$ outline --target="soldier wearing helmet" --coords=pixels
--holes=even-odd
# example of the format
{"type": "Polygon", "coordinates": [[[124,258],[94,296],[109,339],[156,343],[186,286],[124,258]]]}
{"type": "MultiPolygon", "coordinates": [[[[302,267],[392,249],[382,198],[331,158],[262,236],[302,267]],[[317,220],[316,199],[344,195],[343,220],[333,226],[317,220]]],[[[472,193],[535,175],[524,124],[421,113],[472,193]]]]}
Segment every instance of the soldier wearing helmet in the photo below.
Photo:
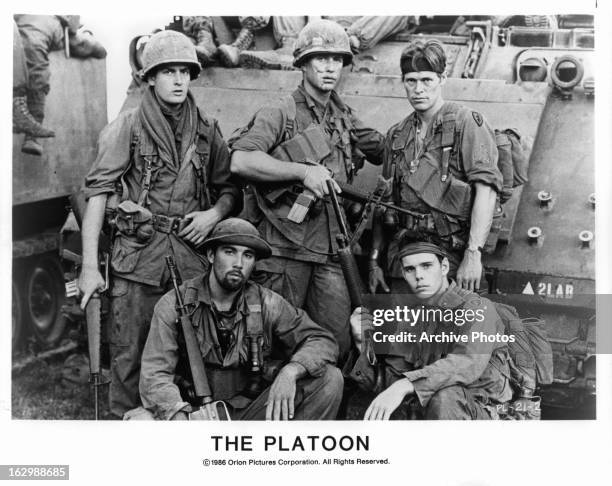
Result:
{"type": "Polygon", "coordinates": [[[470,290],[479,290],[482,276],[481,252],[486,242],[492,222],[497,196],[502,187],[502,176],[497,166],[498,154],[494,132],[480,113],[452,102],[444,102],[442,88],[446,82],[446,57],[443,46],[435,39],[426,42],[416,41],[406,47],[400,58],[402,80],[408,99],[414,110],[408,117],[391,127],[387,135],[383,176],[392,180],[391,198],[399,205],[414,212],[414,216],[387,214],[383,221],[381,217],[375,218],[373,244],[369,264],[370,289],[373,293],[379,284],[388,291],[378,259],[387,242],[387,274],[391,276],[395,292],[405,289],[397,261],[398,247],[401,238],[411,234],[416,242],[423,233],[447,250],[450,266],[450,277],[456,278],[458,286],[470,290]]]}
{"type": "Polygon", "coordinates": [[[84,192],[88,202],[83,224],[83,265],[78,284],[83,294],[81,306],[85,307],[91,295],[106,284],[98,268],[98,241],[105,214],[113,229],[110,293],[111,382],[109,396],[111,413],[119,417],[139,404],[138,386],[141,355],[155,303],[169,288],[169,279],[163,263],[165,254],[173,254],[181,272],[188,278],[198,275],[208,264],[196,251],[215,225],[229,214],[239,202],[240,192],[231,180],[228,150],[215,120],[202,112],[189,89],[189,83],[199,75],[200,68],[192,42],[184,34],[165,30],[152,36],[144,48],[142,76],[147,82],[139,107],[123,112],[101,132],[96,159],[86,178],[84,192]]]}
{"type": "Polygon", "coordinates": [[[351,63],[352,57],[348,36],[337,23],[327,20],[316,20],[307,24],[299,34],[294,52],[294,65],[302,71],[302,82],[292,94],[279,102],[260,109],[246,126],[233,135],[229,143],[232,152],[231,170],[249,182],[245,205],[245,214],[257,227],[272,246],[274,256],[257,264],[257,275],[266,286],[280,293],[294,305],[304,308],[315,322],[332,331],[339,344],[341,360],[350,347],[349,323],[350,305],[347,289],[339,264],[335,261],[337,225],[333,211],[327,200],[328,189],[326,184],[328,180],[351,183],[366,159],[375,164],[382,163],[383,137],[376,130],[366,127],[342,100],[335,89],[342,75],[342,68],[351,63]]]}
{"type": "MultiPolygon", "coordinates": [[[[313,322],[303,310],[294,307],[278,294],[249,280],[256,262],[269,256],[272,249],[251,223],[238,218],[229,218],[218,224],[204,244],[211,270],[187,282],[179,290],[184,293],[184,305],[193,306],[193,322],[214,400],[226,400],[232,419],[251,420],[284,420],[295,419],[308,420],[335,419],[342,398],[343,379],[339,370],[334,367],[337,355],[337,346],[331,334],[313,322]]],[[[176,301],[175,292],[169,292],[159,302],[154,311],[150,332],[143,353],[140,390],[144,407],[158,420],[185,420],[191,408],[176,383],[175,375],[181,375],[181,358],[186,354],[178,337],[176,301]]],[[[143,416],[142,409],[129,414],[143,416]]]]}

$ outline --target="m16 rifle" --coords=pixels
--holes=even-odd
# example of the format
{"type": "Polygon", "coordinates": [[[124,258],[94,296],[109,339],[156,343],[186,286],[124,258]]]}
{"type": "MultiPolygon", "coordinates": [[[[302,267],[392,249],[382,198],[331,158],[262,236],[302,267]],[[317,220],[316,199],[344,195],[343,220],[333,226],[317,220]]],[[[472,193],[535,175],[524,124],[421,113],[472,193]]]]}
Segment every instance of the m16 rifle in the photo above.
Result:
{"type": "Polygon", "coordinates": [[[179,288],[182,282],[177,269],[174,259],[170,254],[165,257],[175,293],[177,314],[184,340],[191,374],[194,396],[194,406],[199,409],[190,414],[190,417],[205,420],[230,420],[230,414],[224,401],[213,401],[212,395],[205,369],[204,363],[193,327],[190,314],[179,288]],[[224,417],[219,416],[218,410],[222,410],[224,417]]]}
{"type": "MultiPolygon", "coordinates": [[[[362,307],[363,303],[362,295],[364,291],[355,260],[350,247],[350,239],[347,225],[344,219],[338,199],[332,181],[328,180],[327,182],[330,198],[337,220],[341,232],[336,237],[338,245],[338,259],[346,282],[351,304],[353,310],[358,307],[362,307]]],[[[371,329],[362,329],[364,350],[370,364],[375,370],[375,392],[378,393],[385,389],[385,366],[383,360],[379,360],[373,349],[372,333],[371,329]]]]}
{"type": "MultiPolygon", "coordinates": [[[[108,384],[109,380],[104,378],[101,372],[101,329],[102,307],[102,294],[108,290],[109,286],[110,254],[104,243],[105,239],[101,238],[99,262],[101,273],[104,277],[105,284],[103,288],[93,294],[90,298],[85,309],[90,375],[89,382],[93,390],[94,400],[94,419],[99,420],[99,390],[102,385],[108,384]]],[[[82,228],[82,218],[84,214],[86,204],[81,192],[70,196],[71,207],[78,226],[82,228]]],[[[77,268],[82,265],[82,256],[65,248],[61,252],[62,258],[72,262],[77,268]]],[[[76,280],[66,282],[66,294],[67,298],[80,296],[76,280]]]]}

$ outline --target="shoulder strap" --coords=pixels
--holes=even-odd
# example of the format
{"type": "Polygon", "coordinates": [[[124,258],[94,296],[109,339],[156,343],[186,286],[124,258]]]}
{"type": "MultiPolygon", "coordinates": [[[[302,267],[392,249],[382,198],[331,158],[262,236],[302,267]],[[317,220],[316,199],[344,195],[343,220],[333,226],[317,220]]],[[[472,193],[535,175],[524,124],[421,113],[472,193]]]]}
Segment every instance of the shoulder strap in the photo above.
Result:
{"type": "Polygon", "coordinates": [[[249,359],[251,363],[252,371],[261,371],[263,363],[263,348],[265,340],[263,327],[261,298],[260,291],[257,285],[249,284],[246,288],[245,295],[248,309],[248,313],[245,319],[246,323],[246,333],[245,338],[247,342],[249,351],[249,359]]]}
{"type": "Polygon", "coordinates": [[[295,122],[297,113],[296,102],[293,94],[289,94],[291,95],[286,96],[281,99],[281,104],[283,108],[283,112],[286,116],[284,129],[283,140],[287,140],[293,137],[295,130],[295,122]]]}
{"type": "MultiPolygon", "coordinates": [[[[138,197],[137,204],[144,207],[149,206],[149,200],[148,196],[151,188],[152,172],[152,162],[150,156],[144,156],[145,164],[141,179],[141,189],[138,197]]],[[[140,146],[140,138],[142,127],[140,120],[137,125],[132,129],[132,136],[130,152],[130,166],[136,155],[136,151],[140,146]]]]}
{"type": "MultiPolygon", "coordinates": [[[[119,196],[119,200],[122,201],[127,199],[128,189],[124,179],[125,174],[129,171],[133,163],[135,151],[139,144],[140,140],[140,123],[138,121],[132,125],[129,155],[129,160],[127,165],[116,182],[115,187],[115,191],[119,196]]],[[[138,117],[136,117],[137,121],[138,117]]]]}
{"type": "MultiPolygon", "coordinates": [[[[209,151],[205,153],[203,162],[199,153],[195,153],[197,148],[197,139],[188,149],[184,160],[192,163],[196,176],[196,197],[199,198],[199,205],[202,210],[210,208],[213,205],[207,177],[207,164],[209,157],[209,151]]],[[[202,131],[198,129],[198,133],[197,137],[203,138],[209,148],[214,136],[215,126],[214,119],[211,120],[203,114],[201,109],[198,106],[198,119],[199,127],[204,127],[202,131]]]]}
{"type": "Polygon", "coordinates": [[[442,121],[442,137],[441,144],[443,152],[442,153],[441,182],[445,182],[448,177],[451,152],[454,145],[456,118],[456,105],[449,103],[444,106],[447,111],[443,114],[442,121]]]}
{"type": "Polygon", "coordinates": [[[249,312],[246,318],[246,328],[247,336],[252,337],[262,336],[263,334],[262,305],[261,304],[262,300],[257,285],[247,285],[245,294],[247,305],[249,312]]]}

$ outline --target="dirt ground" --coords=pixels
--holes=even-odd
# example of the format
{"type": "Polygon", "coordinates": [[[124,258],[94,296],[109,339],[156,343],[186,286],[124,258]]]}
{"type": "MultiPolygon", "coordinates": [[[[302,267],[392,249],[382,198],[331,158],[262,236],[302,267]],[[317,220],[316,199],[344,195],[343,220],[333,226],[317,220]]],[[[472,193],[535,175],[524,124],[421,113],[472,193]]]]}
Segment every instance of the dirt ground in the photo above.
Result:
{"type": "MultiPolygon", "coordinates": [[[[88,365],[86,356],[81,350],[48,359],[36,361],[19,372],[14,372],[12,379],[12,419],[45,420],[94,420],[94,404],[92,387],[88,384],[88,365]]],[[[374,395],[357,392],[350,395],[349,403],[344,403],[340,414],[346,419],[359,421],[374,395]]],[[[543,409],[542,420],[593,419],[596,417],[594,402],[590,406],[583,409],[572,411],[560,409],[543,409]]],[[[100,386],[99,391],[99,408],[101,420],[111,420],[115,417],[110,414],[108,406],[108,386],[100,386]]],[[[103,374],[108,375],[108,370],[103,369],[103,374]]]]}
{"type": "MultiPolygon", "coordinates": [[[[80,377],[74,366],[65,366],[66,355],[50,359],[37,361],[18,373],[13,373],[12,382],[12,394],[11,398],[13,419],[56,420],[94,420],[94,408],[93,391],[84,378],[85,383],[75,383],[80,377]]],[[[99,387],[100,419],[112,419],[108,409],[108,386],[99,387]]],[[[68,358],[82,364],[86,359],[83,355],[71,354],[68,358]]]]}

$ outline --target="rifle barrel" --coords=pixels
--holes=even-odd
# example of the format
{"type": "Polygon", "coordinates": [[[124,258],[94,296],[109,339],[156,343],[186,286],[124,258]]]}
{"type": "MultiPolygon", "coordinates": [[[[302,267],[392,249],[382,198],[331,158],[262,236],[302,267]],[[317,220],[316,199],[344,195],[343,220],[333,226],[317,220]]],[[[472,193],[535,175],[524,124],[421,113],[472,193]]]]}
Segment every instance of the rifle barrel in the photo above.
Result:
{"type": "Polygon", "coordinates": [[[329,194],[336,217],[342,235],[346,240],[347,245],[349,240],[349,235],[348,228],[344,219],[342,213],[334,186],[332,180],[327,180],[327,183],[329,194]]]}
{"type": "Polygon", "coordinates": [[[372,201],[377,205],[379,205],[389,209],[392,209],[404,214],[419,218],[424,216],[422,214],[400,207],[394,204],[378,200],[374,201],[374,199],[370,194],[364,193],[345,183],[337,182],[342,191],[341,196],[346,199],[356,202],[364,203],[372,201]]]}
{"type": "Polygon", "coordinates": [[[205,405],[212,402],[212,393],[209,385],[204,363],[193,327],[190,316],[185,307],[182,295],[179,288],[180,277],[177,270],[176,265],[172,256],[169,255],[165,257],[167,266],[169,270],[175,292],[176,300],[176,306],[179,317],[187,352],[188,359],[192,377],[195,394],[201,405],[205,405]]]}

